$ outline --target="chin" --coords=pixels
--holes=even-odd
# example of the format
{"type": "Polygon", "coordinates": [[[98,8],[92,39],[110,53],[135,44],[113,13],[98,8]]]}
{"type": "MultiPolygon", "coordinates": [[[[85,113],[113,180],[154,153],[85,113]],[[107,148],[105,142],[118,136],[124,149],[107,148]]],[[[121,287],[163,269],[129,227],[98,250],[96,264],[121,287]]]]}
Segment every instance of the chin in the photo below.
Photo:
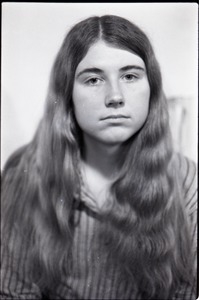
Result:
{"type": "Polygon", "coordinates": [[[133,136],[133,134],[131,135],[124,136],[124,135],[119,137],[113,136],[106,139],[103,139],[102,142],[107,145],[113,146],[122,144],[124,143],[128,140],[133,136]]]}

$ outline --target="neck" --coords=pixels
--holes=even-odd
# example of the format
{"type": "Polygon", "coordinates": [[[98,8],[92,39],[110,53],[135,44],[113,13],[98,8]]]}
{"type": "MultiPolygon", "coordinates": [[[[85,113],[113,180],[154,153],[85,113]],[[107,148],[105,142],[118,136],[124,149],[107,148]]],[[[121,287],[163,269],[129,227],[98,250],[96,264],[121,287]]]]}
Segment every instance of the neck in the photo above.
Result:
{"type": "Polygon", "coordinates": [[[85,149],[83,157],[83,162],[86,166],[99,174],[105,178],[110,179],[114,179],[120,164],[121,155],[122,147],[121,145],[114,145],[104,144],[97,141],[89,138],[90,137],[85,137],[84,140],[84,145],[85,149]]]}
{"type": "Polygon", "coordinates": [[[84,151],[82,159],[82,172],[84,180],[88,188],[100,206],[104,204],[107,198],[107,194],[113,181],[117,178],[121,160],[123,145],[112,145],[104,144],[90,138],[87,135],[84,139],[84,151]]]}

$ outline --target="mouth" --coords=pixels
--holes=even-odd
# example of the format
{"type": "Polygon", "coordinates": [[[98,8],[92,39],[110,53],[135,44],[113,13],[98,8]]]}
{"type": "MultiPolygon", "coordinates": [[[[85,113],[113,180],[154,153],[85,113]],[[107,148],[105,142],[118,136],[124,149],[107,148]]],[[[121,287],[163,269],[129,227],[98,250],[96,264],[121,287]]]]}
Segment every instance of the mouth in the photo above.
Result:
{"type": "Polygon", "coordinates": [[[117,119],[128,119],[129,117],[125,115],[117,114],[118,115],[112,114],[114,115],[109,115],[103,118],[101,118],[101,120],[105,120],[110,119],[114,120],[117,119]]]}

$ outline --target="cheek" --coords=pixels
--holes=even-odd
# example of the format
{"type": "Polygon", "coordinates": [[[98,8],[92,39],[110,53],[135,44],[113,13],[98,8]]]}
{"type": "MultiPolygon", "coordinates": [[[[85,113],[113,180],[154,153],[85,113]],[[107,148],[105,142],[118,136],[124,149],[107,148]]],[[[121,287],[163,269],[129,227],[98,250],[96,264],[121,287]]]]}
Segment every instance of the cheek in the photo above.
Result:
{"type": "Polygon", "coordinates": [[[72,96],[75,114],[76,116],[76,118],[84,116],[86,118],[87,116],[87,122],[91,118],[98,115],[99,111],[99,107],[100,108],[102,103],[103,103],[101,95],[99,97],[99,92],[98,94],[95,92],[89,91],[89,92],[82,88],[78,86],[74,88],[72,96]]]}
{"type": "Polygon", "coordinates": [[[84,101],[84,99],[81,99],[81,101],[73,101],[74,106],[74,110],[75,116],[78,122],[78,120],[81,120],[87,122],[91,121],[93,116],[96,115],[97,109],[96,110],[93,106],[93,103],[88,101],[84,101]]]}
{"type": "Polygon", "coordinates": [[[147,118],[149,109],[150,95],[150,91],[147,87],[144,91],[140,93],[140,92],[136,95],[135,93],[132,101],[130,101],[131,110],[135,118],[138,120],[140,119],[141,122],[146,120],[145,119],[147,118]]]}
{"type": "Polygon", "coordinates": [[[76,120],[80,128],[81,128],[84,132],[85,128],[92,126],[92,117],[93,111],[92,107],[92,103],[93,101],[85,95],[79,90],[77,89],[78,90],[74,90],[72,95],[74,108],[74,112],[76,120]]]}
{"type": "Polygon", "coordinates": [[[78,122],[79,117],[81,120],[81,117],[85,114],[86,108],[86,103],[83,96],[81,94],[78,90],[79,89],[74,88],[72,96],[74,109],[75,116],[78,122]]]}
{"type": "Polygon", "coordinates": [[[86,93],[85,93],[84,89],[82,89],[77,85],[75,85],[74,88],[72,95],[73,103],[76,110],[80,110],[90,106],[91,104],[92,106],[92,94],[91,96],[86,93]]]}

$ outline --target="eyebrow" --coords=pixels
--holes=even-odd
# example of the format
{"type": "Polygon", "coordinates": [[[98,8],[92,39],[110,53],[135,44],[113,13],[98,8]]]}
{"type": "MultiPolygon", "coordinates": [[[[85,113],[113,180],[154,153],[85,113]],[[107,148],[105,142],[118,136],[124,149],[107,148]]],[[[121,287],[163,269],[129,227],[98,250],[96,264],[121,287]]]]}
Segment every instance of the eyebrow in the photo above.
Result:
{"type": "Polygon", "coordinates": [[[87,68],[83,70],[78,73],[76,77],[78,78],[79,77],[83,74],[86,73],[95,73],[100,74],[104,73],[103,70],[102,70],[98,68],[87,68]]]}
{"type": "Polygon", "coordinates": [[[145,68],[142,67],[137,65],[129,65],[125,66],[118,70],[121,71],[127,71],[133,69],[139,70],[145,72],[145,68]]]}
{"type": "MultiPolygon", "coordinates": [[[[87,68],[85,69],[84,69],[77,74],[76,78],[79,78],[82,74],[89,73],[103,74],[104,72],[104,71],[98,68],[87,68]]],[[[125,66],[119,69],[119,71],[126,71],[134,69],[139,70],[145,72],[145,68],[141,67],[137,65],[128,65],[126,66],[125,66]]]]}

